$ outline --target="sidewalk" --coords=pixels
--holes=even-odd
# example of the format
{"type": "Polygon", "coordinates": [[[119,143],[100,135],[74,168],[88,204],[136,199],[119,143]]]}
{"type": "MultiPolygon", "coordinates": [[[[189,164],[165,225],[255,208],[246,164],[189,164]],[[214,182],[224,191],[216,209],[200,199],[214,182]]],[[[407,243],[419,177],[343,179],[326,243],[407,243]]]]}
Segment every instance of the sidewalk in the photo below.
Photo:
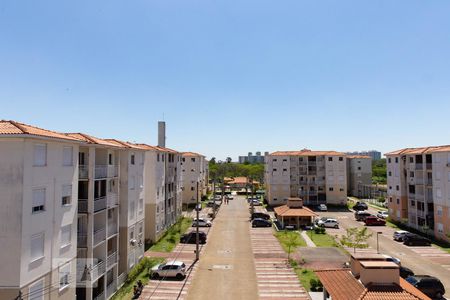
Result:
{"type": "Polygon", "coordinates": [[[311,240],[309,236],[308,236],[306,231],[301,231],[301,233],[300,233],[302,237],[305,241],[307,245],[307,247],[316,247],[315,243],[311,240]]]}

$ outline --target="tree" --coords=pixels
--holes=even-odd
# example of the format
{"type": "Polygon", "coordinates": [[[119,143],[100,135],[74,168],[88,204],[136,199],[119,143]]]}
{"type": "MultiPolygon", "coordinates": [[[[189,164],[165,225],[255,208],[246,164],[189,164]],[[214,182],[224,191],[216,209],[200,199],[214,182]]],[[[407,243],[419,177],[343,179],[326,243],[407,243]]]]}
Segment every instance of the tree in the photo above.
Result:
{"type": "Polygon", "coordinates": [[[353,247],[354,249],[354,253],[356,253],[356,248],[368,248],[367,241],[373,234],[369,232],[367,227],[363,227],[359,228],[355,227],[356,228],[350,228],[346,229],[346,235],[341,238],[341,244],[349,247],[353,247]]]}
{"type": "Polygon", "coordinates": [[[288,258],[288,262],[290,259],[290,255],[297,247],[301,245],[301,240],[300,242],[299,236],[297,232],[289,232],[285,230],[284,234],[287,235],[288,235],[288,237],[285,242],[285,244],[287,248],[288,258]]]}
{"type": "Polygon", "coordinates": [[[216,164],[216,159],[217,158],[213,157],[209,160],[209,164],[216,164]]]}
{"type": "Polygon", "coordinates": [[[227,163],[231,163],[232,162],[232,158],[231,157],[227,157],[226,160],[227,163]]]}

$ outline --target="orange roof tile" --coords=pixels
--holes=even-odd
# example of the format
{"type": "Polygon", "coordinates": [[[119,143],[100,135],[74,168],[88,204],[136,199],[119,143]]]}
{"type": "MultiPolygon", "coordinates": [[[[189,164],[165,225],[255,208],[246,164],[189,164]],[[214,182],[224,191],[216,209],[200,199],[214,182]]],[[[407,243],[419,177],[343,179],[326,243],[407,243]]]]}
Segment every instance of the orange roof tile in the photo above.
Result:
{"type": "Polygon", "coordinates": [[[346,156],[346,154],[341,152],[333,151],[312,151],[308,149],[302,149],[304,150],[296,151],[277,151],[270,154],[270,155],[277,156],[346,156]]]}
{"type": "Polygon", "coordinates": [[[385,156],[406,155],[413,155],[428,154],[436,152],[450,152],[450,145],[444,145],[440,146],[432,146],[426,147],[410,148],[406,148],[390,152],[385,154],[385,156]]]}
{"type": "Polygon", "coordinates": [[[202,157],[206,157],[203,155],[198,153],[192,152],[182,152],[182,154],[181,152],[182,156],[191,157],[195,157],[193,156],[197,157],[199,156],[202,157]]]}
{"type": "Polygon", "coordinates": [[[285,217],[313,217],[318,215],[310,209],[304,206],[301,208],[290,208],[286,205],[282,205],[282,206],[275,207],[274,210],[276,214],[277,215],[285,217]]]}
{"type": "MultiPolygon", "coordinates": [[[[233,178],[229,177],[225,177],[224,180],[228,184],[248,184],[247,177],[235,177],[233,178]]],[[[253,180],[254,181],[250,181],[254,184],[259,184],[259,181],[253,180]]]]}
{"type": "Polygon", "coordinates": [[[67,133],[64,135],[71,137],[72,137],[89,144],[96,144],[105,146],[116,147],[124,148],[124,146],[116,143],[111,142],[107,140],[99,138],[89,135],[82,133],[67,133]]]}
{"type": "Polygon", "coordinates": [[[20,123],[15,121],[11,121],[1,120],[0,123],[0,135],[11,135],[28,136],[32,136],[52,138],[67,140],[74,141],[78,141],[77,139],[58,132],[48,130],[26,124],[20,123]]]}
{"type": "Polygon", "coordinates": [[[124,147],[141,150],[146,150],[146,147],[139,144],[132,143],[128,142],[121,141],[116,139],[105,139],[105,140],[114,144],[116,144],[120,147],[124,147]]]}
{"type": "Polygon", "coordinates": [[[369,156],[359,155],[347,155],[347,158],[350,159],[373,159],[369,156]]]}

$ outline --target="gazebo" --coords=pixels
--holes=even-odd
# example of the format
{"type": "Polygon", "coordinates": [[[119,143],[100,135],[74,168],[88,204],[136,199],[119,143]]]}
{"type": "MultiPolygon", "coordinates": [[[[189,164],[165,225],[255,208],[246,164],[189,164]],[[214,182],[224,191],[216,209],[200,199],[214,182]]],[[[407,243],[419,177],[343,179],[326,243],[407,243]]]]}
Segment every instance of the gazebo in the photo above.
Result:
{"type": "Polygon", "coordinates": [[[299,228],[302,226],[308,226],[313,224],[314,220],[318,215],[308,208],[303,206],[303,200],[299,198],[288,198],[287,204],[280,206],[274,208],[275,216],[280,223],[281,223],[283,227],[288,226],[295,226],[295,228],[299,228]]]}

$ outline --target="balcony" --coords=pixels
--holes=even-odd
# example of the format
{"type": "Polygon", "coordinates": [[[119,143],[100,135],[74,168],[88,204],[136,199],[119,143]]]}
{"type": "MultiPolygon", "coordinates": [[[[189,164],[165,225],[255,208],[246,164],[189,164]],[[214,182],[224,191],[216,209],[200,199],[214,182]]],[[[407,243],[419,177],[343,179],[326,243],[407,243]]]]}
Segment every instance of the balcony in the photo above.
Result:
{"type": "Polygon", "coordinates": [[[316,166],[316,161],[308,161],[308,165],[311,166],[316,166]]]}
{"type": "Polygon", "coordinates": [[[123,273],[119,275],[117,279],[117,285],[120,286],[124,283],[127,277],[127,274],[125,273],[123,273]]]}
{"type": "Polygon", "coordinates": [[[97,212],[101,210],[106,209],[106,197],[99,197],[94,200],[94,212],[97,212]]]}
{"type": "Polygon", "coordinates": [[[106,293],[102,292],[100,293],[96,296],[92,299],[94,300],[104,300],[105,298],[105,294],[106,293]]]}
{"type": "Polygon", "coordinates": [[[118,197],[116,193],[108,193],[107,198],[107,204],[108,208],[116,207],[118,204],[118,197]]]}
{"type": "Polygon", "coordinates": [[[427,178],[426,181],[426,185],[430,185],[429,186],[433,185],[433,183],[432,178],[427,178]]]}
{"type": "Polygon", "coordinates": [[[89,176],[88,167],[87,165],[79,165],[79,179],[88,179],[89,176]]]}
{"type": "Polygon", "coordinates": [[[111,223],[113,222],[109,223],[108,221],[108,238],[118,233],[117,227],[117,223],[111,223]]]}
{"type": "Polygon", "coordinates": [[[88,211],[88,200],[84,199],[79,199],[78,202],[78,213],[87,213],[88,211]]]}
{"type": "Polygon", "coordinates": [[[78,233],[77,236],[77,247],[80,248],[86,248],[87,246],[87,234],[83,233],[78,233]]]}
{"type": "Polygon", "coordinates": [[[416,215],[418,216],[416,217],[420,217],[424,218],[425,216],[425,212],[421,210],[417,209],[416,215]]]}
{"type": "Polygon", "coordinates": [[[92,281],[95,281],[104,274],[106,270],[106,266],[104,261],[100,260],[99,260],[97,264],[92,267],[91,276],[92,281]]]}
{"type": "Polygon", "coordinates": [[[95,179],[106,178],[107,178],[108,170],[108,166],[106,165],[96,165],[94,175],[95,179]]]}
{"type": "Polygon", "coordinates": [[[118,165],[108,165],[107,168],[107,176],[110,178],[117,177],[119,173],[119,170],[118,165]]]}
{"type": "Polygon", "coordinates": [[[424,179],[419,177],[416,177],[415,180],[415,184],[418,185],[423,185],[424,183],[424,179]]]}
{"type": "Polygon", "coordinates": [[[415,166],[415,170],[423,170],[423,164],[421,163],[416,163],[415,166]]]}
{"type": "Polygon", "coordinates": [[[94,232],[94,246],[97,245],[106,239],[106,232],[105,228],[102,228],[95,231],[94,232]]]}
{"type": "Polygon", "coordinates": [[[112,282],[107,285],[106,294],[106,298],[108,299],[115,293],[117,289],[117,285],[116,281],[114,281],[112,282]]]}
{"type": "Polygon", "coordinates": [[[409,193],[408,196],[408,198],[412,200],[415,199],[415,194],[411,193],[409,193]]]}
{"type": "Polygon", "coordinates": [[[114,252],[108,256],[107,259],[107,267],[108,269],[113,265],[117,263],[117,252],[114,252]]]}
{"type": "Polygon", "coordinates": [[[432,170],[432,163],[426,163],[426,170],[432,170]]]}

